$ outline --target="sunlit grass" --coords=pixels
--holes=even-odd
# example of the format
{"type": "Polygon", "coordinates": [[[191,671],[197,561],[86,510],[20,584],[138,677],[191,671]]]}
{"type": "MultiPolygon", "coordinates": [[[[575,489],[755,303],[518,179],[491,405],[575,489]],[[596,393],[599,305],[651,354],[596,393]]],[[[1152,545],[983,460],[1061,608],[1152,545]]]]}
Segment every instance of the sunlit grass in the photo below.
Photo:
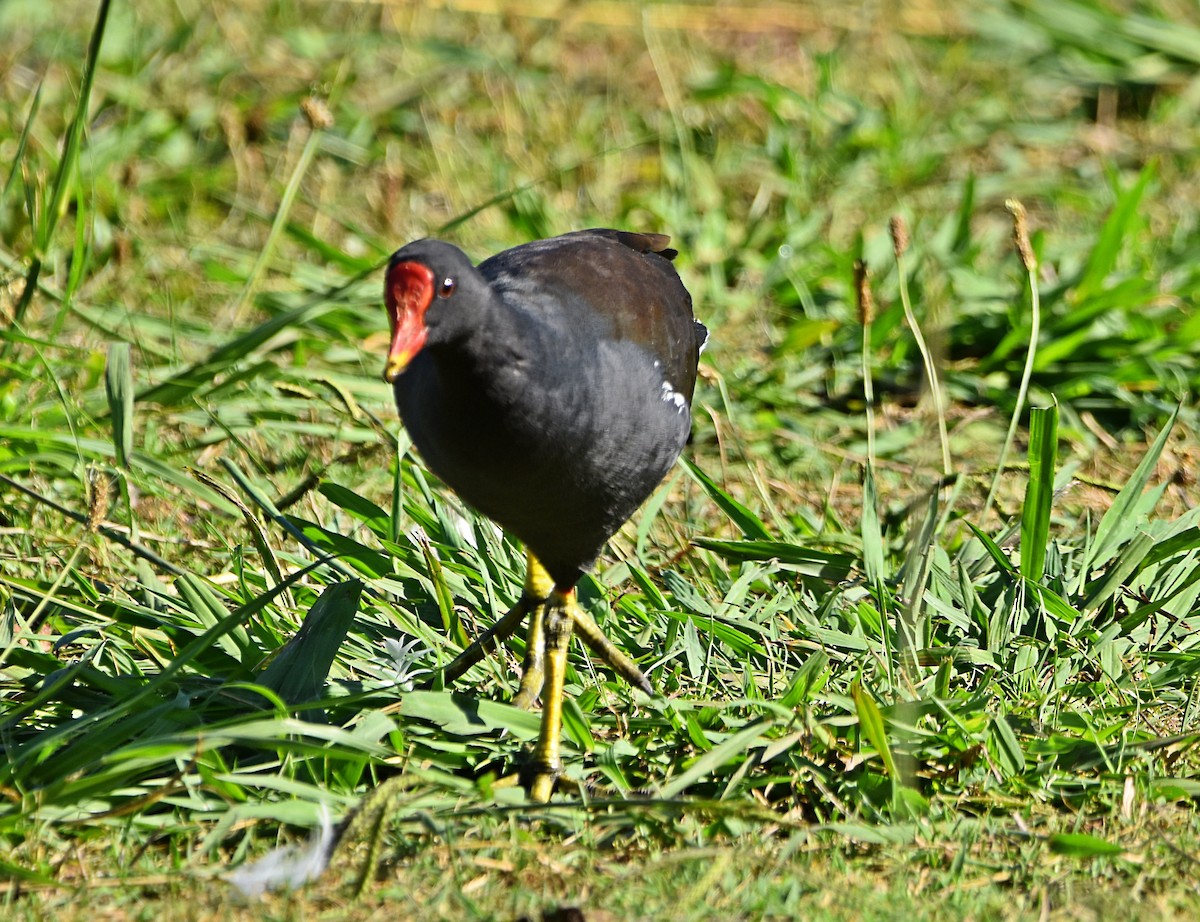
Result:
{"type": "Polygon", "coordinates": [[[782,19],[765,3],[713,31],[658,24],[598,25],[588,5],[578,21],[390,6],[256,7],[75,5],[76,18],[19,1],[0,9],[0,162],[0,407],[0,833],[12,912],[70,917],[73,893],[112,875],[135,878],[105,900],[161,895],[165,918],[220,910],[228,889],[209,877],[364,804],[313,896],[338,904],[355,893],[364,918],[385,901],[411,916],[513,918],[576,903],[630,918],[1009,915],[1075,905],[1116,912],[1144,895],[1165,914],[1194,910],[1197,709],[1196,334],[1200,249],[1195,208],[1195,11],[1174,32],[1079,6],[1125,42],[1101,48],[1050,23],[1053,4],[995,4],[932,20],[922,4],[901,5],[899,20],[782,19]],[[378,268],[393,247],[425,233],[451,237],[476,257],[530,238],[601,224],[671,233],[700,316],[710,327],[688,457],[612,545],[580,595],[610,637],[645,667],[658,694],[638,694],[573,652],[563,754],[577,791],[536,809],[504,783],[538,719],[509,706],[523,641],[474,667],[453,689],[412,689],[513,602],[521,588],[522,549],[436,483],[409,448],[380,375],[385,339],[378,268]],[[1085,58],[1125,94],[1150,50],[1162,60],[1148,109],[1101,121],[1064,61],[1085,58]],[[1006,198],[1024,201],[1034,264],[1011,246],[1006,198]],[[904,212],[910,240],[898,268],[887,223],[904,212]],[[301,111],[309,98],[328,106],[331,123],[301,111]],[[945,399],[919,400],[926,381],[939,380],[945,399]],[[876,302],[865,334],[859,300],[876,302]]]}

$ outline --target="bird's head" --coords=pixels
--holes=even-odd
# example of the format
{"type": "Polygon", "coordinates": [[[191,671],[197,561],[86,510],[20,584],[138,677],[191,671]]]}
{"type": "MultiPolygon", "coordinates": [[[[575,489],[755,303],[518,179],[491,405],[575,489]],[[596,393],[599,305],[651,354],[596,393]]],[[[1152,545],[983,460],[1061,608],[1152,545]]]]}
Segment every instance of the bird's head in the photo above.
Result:
{"type": "Polygon", "coordinates": [[[393,254],[388,265],[385,284],[385,302],[391,329],[391,343],[383,376],[386,381],[393,382],[402,374],[416,355],[427,345],[450,340],[458,326],[454,302],[464,286],[470,289],[479,284],[478,275],[467,256],[455,246],[436,240],[422,239],[407,245],[393,254]]]}

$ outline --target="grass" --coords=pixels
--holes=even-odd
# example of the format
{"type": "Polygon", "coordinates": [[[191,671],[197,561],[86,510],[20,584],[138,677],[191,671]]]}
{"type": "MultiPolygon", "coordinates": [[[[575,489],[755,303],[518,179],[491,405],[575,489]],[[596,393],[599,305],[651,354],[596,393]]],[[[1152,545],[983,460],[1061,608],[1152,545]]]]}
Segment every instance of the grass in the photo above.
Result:
{"type": "Polygon", "coordinates": [[[50,5],[12,0],[0,15],[0,253],[0,863],[12,918],[135,916],[557,918],[576,905],[590,918],[924,918],[1196,916],[1197,718],[1196,307],[1200,281],[1195,169],[1200,21],[1190,3],[1156,0],[1129,13],[1099,2],[905,3],[840,10],[748,3],[734,22],[701,3],[632,8],[583,3],[567,17],[400,6],[50,5]],[[580,792],[534,808],[503,784],[538,720],[509,706],[521,644],[476,666],[454,689],[414,689],[520,593],[522,550],[434,481],[411,450],[379,377],[386,334],[378,290],[380,264],[403,241],[435,233],[479,256],[531,238],[599,224],[671,233],[700,316],[711,327],[688,456],[611,547],[580,592],[607,633],[647,670],[659,694],[635,693],[573,651],[563,753],[580,792]],[[221,875],[311,834],[328,817],[349,822],[324,876],[300,890],[239,901],[221,875]],[[1015,247],[1007,199],[1021,202],[1029,240],[1015,247]],[[899,214],[909,239],[900,259],[888,225],[899,214]],[[863,284],[875,305],[864,329],[863,284]]]}

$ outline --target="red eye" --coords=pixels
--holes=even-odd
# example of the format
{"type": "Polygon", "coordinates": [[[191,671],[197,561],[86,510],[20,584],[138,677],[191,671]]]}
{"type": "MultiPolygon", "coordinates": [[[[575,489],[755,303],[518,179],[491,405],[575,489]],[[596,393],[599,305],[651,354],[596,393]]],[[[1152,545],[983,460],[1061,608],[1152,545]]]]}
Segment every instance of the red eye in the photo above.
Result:
{"type": "Polygon", "coordinates": [[[453,294],[456,287],[456,282],[454,278],[450,277],[445,277],[441,283],[438,290],[438,296],[443,299],[449,297],[453,294]]]}

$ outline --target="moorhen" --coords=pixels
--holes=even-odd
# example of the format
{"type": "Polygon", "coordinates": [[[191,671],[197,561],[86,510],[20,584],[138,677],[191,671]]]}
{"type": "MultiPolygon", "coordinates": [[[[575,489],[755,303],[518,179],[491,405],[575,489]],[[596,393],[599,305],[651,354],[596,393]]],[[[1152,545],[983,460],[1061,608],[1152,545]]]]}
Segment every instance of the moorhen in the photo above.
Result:
{"type": "Polygon", "coordinates": [[[532,242],[499,253],[476,266],[456,246],[433,239],[417,240],[394,253],[386,269],[385,300],[392,331],[384,379],[392,383],[400,416],[428,467],[470,504],[524,542],[529,568],[520,601],[444,670],[445,680],[454,681],[531,614],[524,670],[515,703],[530,708],[541,693],[544,711],[531,768],[530,797],[547,801],[561,767],[559,752],[567,646],[573,630],[624,679],[649,693],[652,687],[637,666],[611,643],[577,602],[573,588],[611,537],[654,490],[678,458],[689,437],[691,400],[706,329],[693,318],[691,298],[674,268],[668,236],[596,228],[532,242]]]}

